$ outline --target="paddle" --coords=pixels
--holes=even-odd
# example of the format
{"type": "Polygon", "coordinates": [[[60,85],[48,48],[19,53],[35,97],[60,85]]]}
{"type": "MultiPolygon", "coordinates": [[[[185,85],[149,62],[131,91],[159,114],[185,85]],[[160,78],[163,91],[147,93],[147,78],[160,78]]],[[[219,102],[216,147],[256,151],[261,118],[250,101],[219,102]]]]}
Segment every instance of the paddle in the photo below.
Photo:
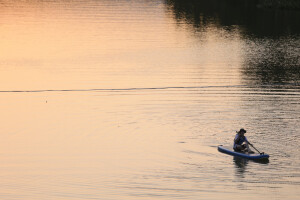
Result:
{"type": "Polygon", "coordinates": [[[260,155],[264,155],[264,152],[261,153],[258,149],[256,149],[249,141],[248,144],[252,146],[259,154],[260,152],[260,155]]]}

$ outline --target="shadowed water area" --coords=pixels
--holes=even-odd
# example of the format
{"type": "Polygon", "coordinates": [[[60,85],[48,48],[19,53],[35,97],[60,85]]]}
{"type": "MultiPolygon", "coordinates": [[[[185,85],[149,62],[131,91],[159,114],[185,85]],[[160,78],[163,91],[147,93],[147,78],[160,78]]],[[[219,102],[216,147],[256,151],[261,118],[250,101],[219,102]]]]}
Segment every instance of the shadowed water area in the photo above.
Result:
{"type": "Polygon", "coordinates": [[[21,1],[4,0],[0,3],[0,199],[6,200],[21,199],[65,199],[215,199],[298,199],[300,186],[300,151],[299,147],[300,117],[300,12],[295,10],[267,9],[257,5],[257,1],[243,0],[206,1],[202,0],[123,0],[21,1]],[[243,127],[247,130],[246,135],[256,148],[269,154],[271,158],[266,162],[257,162],[232,157],[216,151],[218,145],[232,145],[235,132],[243,127]]]}

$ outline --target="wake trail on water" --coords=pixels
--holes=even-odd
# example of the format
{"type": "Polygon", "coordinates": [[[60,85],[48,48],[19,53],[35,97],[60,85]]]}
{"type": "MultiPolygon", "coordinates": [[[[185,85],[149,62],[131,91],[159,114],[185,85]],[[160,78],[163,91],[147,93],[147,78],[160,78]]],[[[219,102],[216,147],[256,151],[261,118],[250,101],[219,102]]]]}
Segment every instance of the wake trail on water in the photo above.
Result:
{"type": "Polygon", "coordinates": [[[163,87],[145,87],[137,88],[139,87],[129,88],[104,88],[84,89],[50,89],[30,90],[1,90],[0,93],[26,93],[45,92],[82,92],[101,91],[124,91],[151,90],[163,90],[182,89],[196,89],[215,88],[227,88],[242,87],[246,87],[246,85],[229,85],[227,86],[193,86],[183,87],[179,86],[163,87]]]}
{"type": "Polygon", "coordinates": [[[129,91],[158,90],[169,90],[180,89],[178,90],[187,89],[199,89],[222,88],[266,88],[264,89],[270,88],[279,89],[274,87],[285,87],[281,89],[287,89],[291,87],[294,89],[299,89],[299,85],[295,84],[272,84],[270,85],[255,85],[251,86],[247,85],[231,85],[219,86],[215,85],[205,86],[179,86],[159,87],[146,87],[118,88],[102,88],[82,89],[49,89],[29,90],[0,90],[0,93],[28,93],[49,92],[91,92],[96,91],[94,92],[100,91],[98,92],[105,91],[117,91],[115,92],[122,91],[129,91]]]}

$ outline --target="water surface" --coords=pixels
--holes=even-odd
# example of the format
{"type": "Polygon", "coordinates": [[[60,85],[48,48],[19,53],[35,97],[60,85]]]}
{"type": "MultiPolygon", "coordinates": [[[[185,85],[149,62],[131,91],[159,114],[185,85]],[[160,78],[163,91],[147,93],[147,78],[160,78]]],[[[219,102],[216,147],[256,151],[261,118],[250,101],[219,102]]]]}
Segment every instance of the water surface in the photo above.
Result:
{"type": "Polygon", "coordinates": [[[95,0],[53,1],[7,1],[0,2],[0,120],[0,189],[0,199],[194,199],[238,199],[242,198],[259,199],[297,199],[299,195],[300,177],[299,171],[300,91],[300,41],[299,12],[293,11],[259,9],[251,1],[186,1],[178,0],[156,1],[146,0],[124,1],[95,0]],[[271,155],[269,162],[255,162],[224,155],[217,151],[217,144],[231,145],[235,131],[243,127],[247,130],[248,139],[260,150],[271,155]]]}

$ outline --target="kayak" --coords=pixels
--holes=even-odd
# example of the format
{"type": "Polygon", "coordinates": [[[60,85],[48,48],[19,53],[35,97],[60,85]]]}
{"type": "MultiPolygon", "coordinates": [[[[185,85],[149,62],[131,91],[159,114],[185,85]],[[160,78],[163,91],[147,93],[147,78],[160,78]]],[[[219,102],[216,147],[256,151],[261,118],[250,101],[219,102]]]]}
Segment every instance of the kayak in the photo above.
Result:
{"type": "Polygon", "coordinates": [[[269,158],[269,155],[268,154],[260,153],[262,154],[257,153],[239,152],[234,151],[233,148],[226,147],[222,145],[218,146],[218,151],[220,151],[220,152],[234,156],[250,159],[252,160],[267,159],[269,158]]]}

